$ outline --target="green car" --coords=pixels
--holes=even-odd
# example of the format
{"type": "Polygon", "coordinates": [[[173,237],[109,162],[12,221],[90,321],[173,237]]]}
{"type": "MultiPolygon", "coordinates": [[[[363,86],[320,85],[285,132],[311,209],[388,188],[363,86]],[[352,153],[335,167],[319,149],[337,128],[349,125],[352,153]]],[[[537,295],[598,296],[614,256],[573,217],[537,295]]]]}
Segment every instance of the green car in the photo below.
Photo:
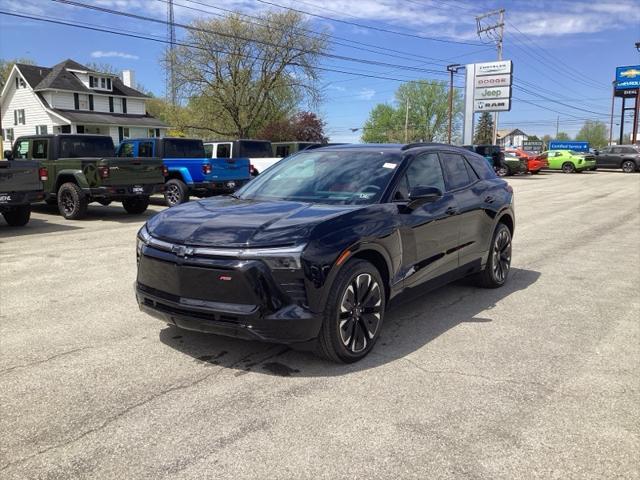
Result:
{"type": "Polygon", "coordinates": [[[596,160],[593,155],[569,150],[550,150],[541,154],[538,158],[547,160],[549,165],[547,168],[551,170],[560,170],[567,173],[581,172],[585,170],[596,170],[596,160]]]}

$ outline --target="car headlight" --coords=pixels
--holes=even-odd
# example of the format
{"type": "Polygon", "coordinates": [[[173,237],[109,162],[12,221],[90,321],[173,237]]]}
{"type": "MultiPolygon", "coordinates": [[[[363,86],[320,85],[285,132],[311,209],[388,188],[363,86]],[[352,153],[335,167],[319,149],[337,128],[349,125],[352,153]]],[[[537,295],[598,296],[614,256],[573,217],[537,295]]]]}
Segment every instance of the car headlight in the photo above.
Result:
{"type": "Polygon", "coordinates": [[[301,256],[306,244],[296,245],[298,246],[286,247],[261,248],[231,249],[207,248],[197,247],[193,249],[193,254],[198,255],[225,257],[231,257],[244,260],[260,260],[267,264],[271,269],[280,270],[292,270],[301,268],[301,256]]]}
{"type": "Polygon", "coordinates": [[[143,226],[138,232],[136,240],[136,249],[137,259],[142,253],[142,248],[150,242],[148,241],[152,238],[148,232],[146,225],[143,226]]]}

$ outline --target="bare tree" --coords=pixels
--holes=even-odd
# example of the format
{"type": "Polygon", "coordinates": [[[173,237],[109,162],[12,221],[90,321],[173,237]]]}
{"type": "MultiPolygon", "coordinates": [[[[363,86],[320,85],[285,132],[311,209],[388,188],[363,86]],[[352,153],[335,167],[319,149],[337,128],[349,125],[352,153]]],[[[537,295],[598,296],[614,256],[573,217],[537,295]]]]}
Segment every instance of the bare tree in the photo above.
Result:
{"type": "MultiPolygon", "coordinates": [[[[288,11],[283,13],[270,12],[262,15],[260,22],[249,23],[237,15],[231,15],[219,20],[200,20],[193,23],[185,41],[173,53],[177,85],[181,93],[189,98],[187,104],[194,120],[193,125],[182,125],[183,128],[198,128],[220,136],[238,138],[249,137],[266,124],[276,119],[284,118],[304,100],[313,105],[319,101],[319,91],[317,87],[319,58],[327,49],[327,40],[325,35],[311,35],[303,30],[307,21],[297,12],[288,11]]],[[[168,52],[165,61],[167,65],[172,54],[168,52]]]]}

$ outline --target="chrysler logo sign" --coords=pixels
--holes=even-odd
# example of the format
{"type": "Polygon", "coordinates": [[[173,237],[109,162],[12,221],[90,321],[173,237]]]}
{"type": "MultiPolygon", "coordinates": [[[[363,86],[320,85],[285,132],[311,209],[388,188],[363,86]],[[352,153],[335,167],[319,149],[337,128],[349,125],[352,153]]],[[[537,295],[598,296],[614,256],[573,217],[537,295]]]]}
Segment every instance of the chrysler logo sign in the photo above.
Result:
{"type": "Polygon", "coordinates": [[[478,76],[494,75],[501,74],[512,74],[512,63],[509,59],[509,61],[502,61],[476,64],[475,69],[475,75],[478,76]]]}

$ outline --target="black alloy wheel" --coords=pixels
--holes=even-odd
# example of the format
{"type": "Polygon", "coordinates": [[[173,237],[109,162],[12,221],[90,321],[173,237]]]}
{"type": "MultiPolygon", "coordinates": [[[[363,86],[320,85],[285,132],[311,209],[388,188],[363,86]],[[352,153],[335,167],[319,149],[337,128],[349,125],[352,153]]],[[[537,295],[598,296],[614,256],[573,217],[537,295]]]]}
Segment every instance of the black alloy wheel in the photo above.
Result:
{"type": "Polygon", "coordinates": [[[357,361],[366,356],[373,347],[381,330],[386,302],[384,285],[381,276],[375,267],[367,261],[357,259],[351,261],[343,267],[336,277],[327,301],[323,323],[317,343],[317,353],[321,356],[335,362],[350,363],[357,361]]]}
{"type": "Polygon", "coordinates": [[[167,205],[171,207],[187,202],[189,199],[188,187],[185,183],[178,179],[171,179],[166,183],[164,195],[167,205]]]}
{"type": "Polygon", "coordinates": [[[507,226],[503,223],[499,223],[494,233],[488,259],[485,268],[476,276],[476,280],[479,286],[486,288],[497,288],[502,286],[506,283],[510,269],[512,250],[512,239],[511,232],[507,226]]]}
{"type": "Polygon", "coordinates": [[[570,162],[566,162],[562,165],[562,169],[563,173],[573,173],[577,170],[576,169],[573,163],[570,162]]]}
{"type": "Polygon", "coordinates": [[[621,167],[623,172],[626,173],[632,173],[636,171],[636,163],[631,160],[626,160],[622,163],[621,167]]]}
{"type": "Polygon", "coordinates": [[[88,201],[79,186],[74,183],[69,182],[63,184],[58,191],[57,197],[59,213],[66,219],[75,220],[83,218],[86,214],[88,206],[88,201]]]}

